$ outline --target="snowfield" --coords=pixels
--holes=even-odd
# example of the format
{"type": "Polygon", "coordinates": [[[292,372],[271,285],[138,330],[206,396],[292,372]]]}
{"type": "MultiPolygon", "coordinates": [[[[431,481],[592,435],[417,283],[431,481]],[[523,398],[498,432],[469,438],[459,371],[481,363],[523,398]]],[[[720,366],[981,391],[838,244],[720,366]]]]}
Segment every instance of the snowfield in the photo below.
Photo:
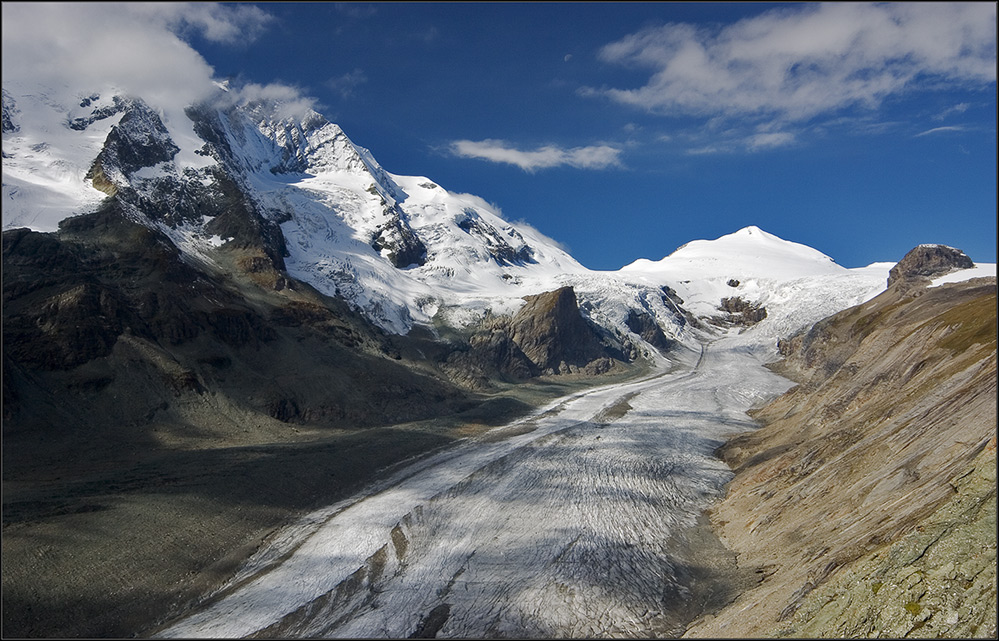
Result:
{"type": "Polygon", "coordinates": [[[932,279],[930,287],[934,287],[949,283],[961,282],[975,278],[990,277],[997,277],[997,264],[979,263],[972,268],[955,271],[932,279]]]}
{"type": "Polygon", "coordinates": [[[239,637],[262,631],[268,636],[405,638],[433,620],[441,623],[438,637],[532,637],[641,636],[676,633],[672,609],[681,607],[689,589],[684,583],[683,559],[673,538],[694,525],[699,514],[721,493],[732,472],[712,454],[728,435],[754,427],[744,411],[786,390],[792,384],[765,369],[753,351],[721,338],[698,354],[687,351],[675,366],[636,382],[606,387],[561,399],[530,417],[420,461],[400,471],[373,490],[311,516],[286,531],[271,548],[258,553],[213,604],[161,632],[162,637],[239,637]]]}

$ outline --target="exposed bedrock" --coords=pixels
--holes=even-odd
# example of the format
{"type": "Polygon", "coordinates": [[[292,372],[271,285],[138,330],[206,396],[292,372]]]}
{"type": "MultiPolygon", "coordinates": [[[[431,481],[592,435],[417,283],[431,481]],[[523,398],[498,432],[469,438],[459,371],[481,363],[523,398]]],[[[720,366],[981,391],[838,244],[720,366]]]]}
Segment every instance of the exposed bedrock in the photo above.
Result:
{"type": "Polygon", "coordinates": [[[756,570],[761,582],[720,613],[689,628],[688,636],[730,638],[780,636],[835,637],[996,637],[996,286],[993,278],[915,290],[894,287],[869,302],[834,315],[780,346],[785,359],[772,368],[801,384],[754,413],[766,427],[732,438],[719,452],[736,472],[727,496],[713,511],[713,521],[722,539],[738,554],[740,568],[756,570]]]}
{"type": "Polygon", "coordinates": [[[919,246],[909,251],[890,271],[887,283],[889,287],[901,281],[928,278],[943,275],[957,270],[971,268],[975,266],[972,260],[960,250],[943,245],[933,244],[919,246]]]}

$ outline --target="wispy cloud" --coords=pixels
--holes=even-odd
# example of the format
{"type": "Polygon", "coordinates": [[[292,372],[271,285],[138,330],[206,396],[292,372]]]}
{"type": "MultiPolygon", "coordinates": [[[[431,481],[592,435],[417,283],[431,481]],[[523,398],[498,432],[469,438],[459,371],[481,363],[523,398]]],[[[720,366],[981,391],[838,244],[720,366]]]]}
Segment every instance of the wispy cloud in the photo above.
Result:
{"type": "Polygon", "coordinates": [[[918,133],[913,137],[919,137],[934,134],[948,132],[961,132],[966,130],[965,126],[956,125],[954,126],[943,126],[934,128],[918,133]]]}
{"type": "Polygon", "coordinates": [[[761,133],[752,135],[745,140],[746,147],[751,151],[756,151],[787,146],[795,143],[796,139],[795,134],[788,132],[771,132],[767,133],[761,133]]]}
{"type": "Polygon", "coordinates": [[[270,115],[280,121],[289,118],[296,119],[302,119],[316,107],[316,100],[306,95],[301,88],[280,83],[270,83],[263,85],[255,83],[247,83],[230,90],[229,100],[241,104],[264,103],[268,109],[273,109],[270,115]]]}
{"type": "Polygon", "coordinates": [[[786,131],[774,132],[765,132],[746,135],[739,130],[729,130],[710,137],[712,142],[704,144],[705,136],[689,132],[682,137],[688,145],[683,152],[689,155],[696,156],[743,153],[748,152],[762,152],[798,144],[798,136],[794,133],[786,131]]]}
{"type": "Polygon", "coordinates": [[[179,2],[177,3],[130,3],[119,8],[151,23],[160,22],[164,27],[179,33],[189,30],[197,31],[208,40],[226,44],[249,43],[259,37],[274,20],[272,16],[256,6],[244,4],[226,4],[191,2],[179,2]]]}
{"type": "Polygon", "coordinates": [[[948,108],[933,116],[933,120],[944,120],[948,117],[954,114],[963,114],[970,107],[970,103],[959,103],[948,108]]]}
{"type": "Polygon", "coordinates": [[[355,91],[358,86],[368,81],[366,74],[360,69],[356,69],[335,78],[329,79],[326,83],[327,87],[339,93],[343,99],[349,98],[355,95],[355,91]]]}
{"type": "Polygon", "coordinates": [[[647,28],[603,47],[599,54],[604,61],[650,68],[652,73],[645,85],[638,88],[586,88],[583,94],[600,95],[659,114],[740,117],[798,122],[853,106],[877,108],[887,97],[921,87],[981,86],[996,80],[996,7],[994,3],[830,3],[779,8],[722,28],[703,28],[677,23],[647,28]]]}
{"type": "Polygon", "coordinates": [[[589,146],[566,149],[552,145],[544,146],[532,151],[520,150],[501,140],[487,139],[482,141],[460,140],[452,142],[450,146],[451,153],[460,157],[473,158],[514,165],[528,172],[562,166],[567,166],[584,169],[601,169],[621,165],[619,158],[621,150],[612,146],[602,145],[589,146]]]}

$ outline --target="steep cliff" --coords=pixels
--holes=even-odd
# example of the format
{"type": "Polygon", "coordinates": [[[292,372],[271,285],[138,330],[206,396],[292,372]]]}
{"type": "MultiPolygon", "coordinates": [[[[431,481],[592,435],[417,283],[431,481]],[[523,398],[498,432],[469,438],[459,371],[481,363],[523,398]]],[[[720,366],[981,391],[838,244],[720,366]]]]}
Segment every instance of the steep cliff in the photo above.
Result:
{"type": "Polygon", "coordinates": [[[780,345],[786,359],[773,368],[801,384],[754,413],[766,427],[731,439],[719,452],[737,473],[724,500],[713,510],[712,519],[722,539],[737,553],[740,567],[757,571],[760,582],[724,610],[690,627],[688,637],[817,636],[996,636],[996,279],[977,279],[938,287],[895,286],[868,302],[835,315],[780,345]]]}
{"type": "MultiPolygon", "coordinates": [[[[490,379],[522,380],[536,376],[573,374],[598,375],[623,366],[637,358],[634,347],[619,337],[600,329],[581,315],[574,289],[568,286],[552,291],[525,297],[525,305],[513,315],[488,318],[468,339],[467,344],[449,354],[443,368],[452,379],[474,389],[491,388],[490,379]]],[[[643,340],[656,340],[650,328],[643,340]]],[[[663,346],[667,339],[659,329],[663,346]]]]}

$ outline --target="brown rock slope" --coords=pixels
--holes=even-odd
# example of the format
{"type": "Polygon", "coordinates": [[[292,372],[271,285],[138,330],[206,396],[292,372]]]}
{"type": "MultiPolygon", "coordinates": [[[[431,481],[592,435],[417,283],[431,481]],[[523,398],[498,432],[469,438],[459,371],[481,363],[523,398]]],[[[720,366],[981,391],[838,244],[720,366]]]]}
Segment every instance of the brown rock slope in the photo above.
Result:
{"type": "Polygon", "coordinates": [[[774,368],[801,384],[754,414],[766,427],[731,439],[719,452],[736,472],[727,496],[713,511],[712,518],[719,535],[738,555],[739,566],[757,571],[760,583],[716,615],[691,625],[686,636],[701,637],[907,637],[996,637],[996,286],[994,278],[936,287],[892,288],[868,303],[843,311],[780,345],[786,359],[774,368]]]}
{"type": "MultiPolygon", "coordinates": [[[[526,303],[514,316],[489,317],[469,338],[467,349],[458,349],[448,356],[444,369],[452,379],[470,389],[488,390],[496,379],[519,381],[537,376],[574,375],[593,376],[620,370],[637,357],[637,352],[618,337],[592,324],[581,315],[574,289],[569,285],[556,290],[523,297],[526,303]]],[[[667,341],[661,330],[656,326],[662,341],[667,341]]]]}

